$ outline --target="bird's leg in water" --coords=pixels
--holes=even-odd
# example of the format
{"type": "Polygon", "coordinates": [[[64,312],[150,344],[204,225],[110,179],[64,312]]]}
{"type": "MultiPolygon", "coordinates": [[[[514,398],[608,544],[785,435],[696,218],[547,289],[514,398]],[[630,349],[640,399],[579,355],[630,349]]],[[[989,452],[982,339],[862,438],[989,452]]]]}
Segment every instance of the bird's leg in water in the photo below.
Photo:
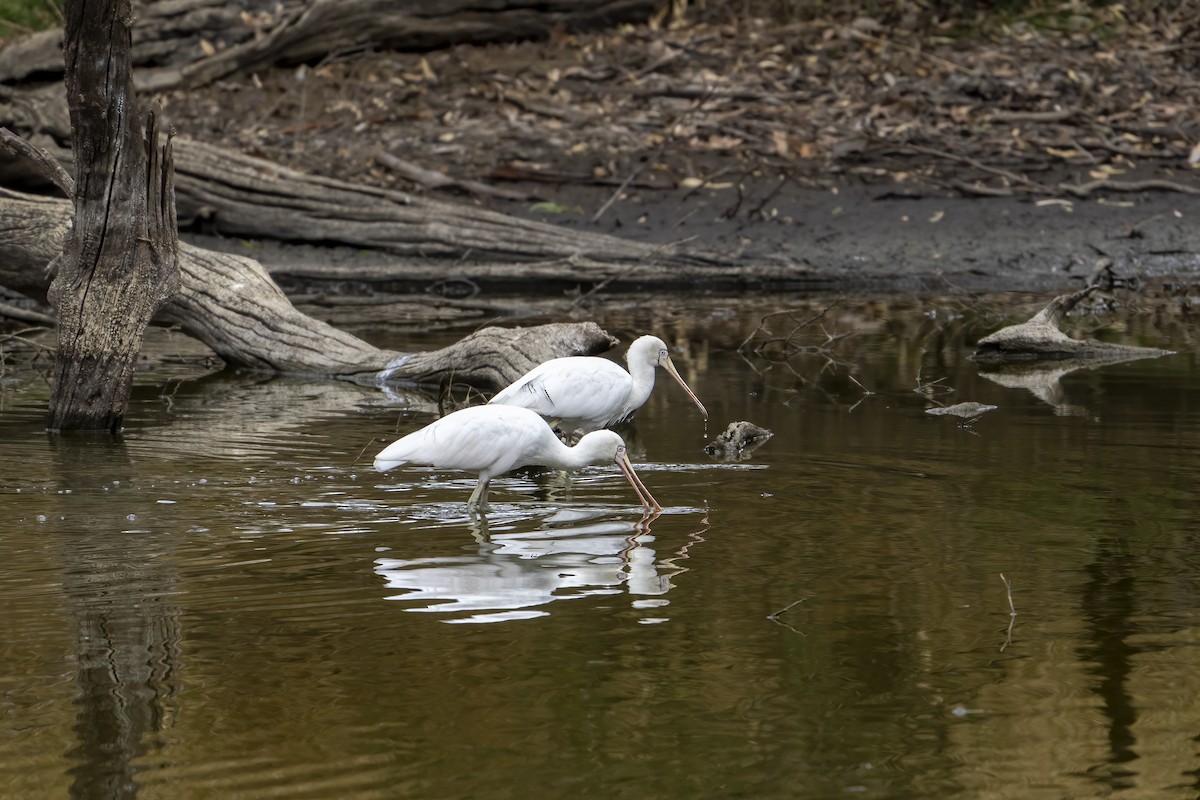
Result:
{"type": "Polygon", "coordinates": [[[479,514],[472,510],[469,514],[468,527],[475,541],[480,545],[491,546],[488,527],[488,519],[486,515],[479,514]]]}
{"type": "Polygon", "coordinates": [[[661,508],[657,509],[653,508],[645,508],[641,519],[634,526],[636,533],[635,537],[630,537],[630,542],[636,542],[636,536],[650,532],[651,523],[663,514],[661,508]]]}
{"type": "Polygon", "coordinates": [[[469,499],[467,504],[467,508],[472,511],[484,511],[488,510],[487,499],[489,484],[489,480],[480,479],[477,484],[475,489],[469,499]]]}
{"type": "Polygon", "coordinates": [[[562,486],[564,494],[564,498],[568,500],[571,498],[572,490],[572,477],[570,472],[566,470],[557,470],[557,477],[562,486]]]}
{"type": "Polygon", "coordinates": [[[575,446],[586,433],[583,429],[577,429],[567,430],[561,427],[561,423],[556,420],[553,428],[560,441],[569,446],[575,446]]]}

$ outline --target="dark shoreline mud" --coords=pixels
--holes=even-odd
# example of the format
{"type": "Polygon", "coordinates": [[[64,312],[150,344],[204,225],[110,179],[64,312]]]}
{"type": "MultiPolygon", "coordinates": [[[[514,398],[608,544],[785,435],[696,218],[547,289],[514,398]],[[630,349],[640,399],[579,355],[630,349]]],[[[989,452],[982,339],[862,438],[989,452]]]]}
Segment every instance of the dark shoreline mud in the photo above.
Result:
{"type": "MultiPolygon", "coordinates": [[[[730,218],[725,211],[738,202],[737,190],[638,190],[617,201],[597,223],[590,218],[611,192],[574,185],[543,194],[556,213],[546,214],[530,203],[490,203],[491,207],[512,214],[653,243],[688,240],[690,244],[734,254],[744,267],[739,281],[675,284],[640,279],[636,266],[625,269],[601,290],[687,289],[734,292],[763,290],[940,293],[956,290],[979,292],[1055,292],[1082,288],[1098,268],[1107,264],[1119,282],[1154,287],[1165,283],[1176,291],[1200,283],[1200,197],[1170,192],[1147,192],[1109,197],[1043,202],[1017,198],[967,198],[951,196],[905,196],[882,187],[848,183],[831,190],[786,186],[773,194],[758,220],[730,218]],[[787,278],[762,279],[757,267],[782,263],[787,278]]],[[[184,237],[205,247],[252,255],[293,291],[321,285],[343,291],[425,292],[441,281],[463,280],[473,286],[469,293],[537,294],[595,290],[595,284],[564,285],[513,276],[478,278],[469,258],[455,264],[435,260],[424,264],[378,252],[344,247],[313,247],[265,241],[250,242],[195,234],[184,237]],[[313,282],[305,278],[307,264],[342,264],[347,280],[313,282]],[[387,273],[387,281],[354,281],[358,266],[387,273]]],[[[761,185],[743,194],[751,200],[775,188],[761,185]]]]}

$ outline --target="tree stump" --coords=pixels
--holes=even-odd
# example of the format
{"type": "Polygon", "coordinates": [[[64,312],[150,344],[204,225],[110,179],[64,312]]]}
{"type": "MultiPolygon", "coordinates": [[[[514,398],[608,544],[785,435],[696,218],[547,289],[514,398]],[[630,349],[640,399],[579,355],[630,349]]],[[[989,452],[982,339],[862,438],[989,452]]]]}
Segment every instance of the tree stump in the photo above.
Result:
{"type": "Polygon", "coordinates": [[[153,113],[144,121],[138,112],[132,77],[131,44],[132,11],[128,0],[103,0],[91,5],[75,0],[66,4],[65,37],[66,81],[75,158],[74,224],[67,234],[48,297],[58,314],[59,340],[53,372],[49,422],[50,429],[119,430],[128,400],[136,361],[146,326],[157,311],[180,287],[171,146],[169,142],[159,151],[157,116],[153,113]]]}

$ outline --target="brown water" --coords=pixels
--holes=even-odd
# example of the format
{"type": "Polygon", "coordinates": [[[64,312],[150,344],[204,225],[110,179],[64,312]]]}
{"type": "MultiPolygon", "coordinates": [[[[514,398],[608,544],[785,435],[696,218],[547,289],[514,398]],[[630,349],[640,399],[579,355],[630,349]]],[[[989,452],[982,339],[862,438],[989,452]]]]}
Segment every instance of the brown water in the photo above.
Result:
{"type": "MultiPolygon", "coordinates": [[[[645,526],[635,499],[615,468],[588,468],[566,485],[554,475],[512,475],[494,484],[488,530],[470,526],[463,508],[474,478],[424,468],[374,474],[369,461],[385,442],[434,418],[432,401],[334,383],[217,375],[191,380],[188,360],[140,377],[123,442],[51,436],[42,430],[47,389],[39,378],[0,383],[0,564],[0,793],[7,797],[662,798],[1195,797],[1200,789],[1200,379],[1194,325],[1135,317],[1104,318],[1108,339],[1173,348],[1178,355],[1071,373],[991,380],[966,358],[973,340],[1000,324],[996,315],[929,302],[823,319],[832,344],[811,324],[792,340],[808,349],[782,362],[735,352],[767,309],[717,301],[654,325],[649,309],[600,320],[625,340],[652,329],[681,346],[675,362],[712,413],[707,438],[742,418],[774,430],[776,436],[742,462],[718,462],[701,452],[706,428],[679,389],[663,378],[631,434],[639,471],[666,511],[645,526]],[[925,409],[968,400],[999,406],[970,424],[925,409]]],[[[784,334],[796,323],[777,317],[771,327],[784,334]]]]}

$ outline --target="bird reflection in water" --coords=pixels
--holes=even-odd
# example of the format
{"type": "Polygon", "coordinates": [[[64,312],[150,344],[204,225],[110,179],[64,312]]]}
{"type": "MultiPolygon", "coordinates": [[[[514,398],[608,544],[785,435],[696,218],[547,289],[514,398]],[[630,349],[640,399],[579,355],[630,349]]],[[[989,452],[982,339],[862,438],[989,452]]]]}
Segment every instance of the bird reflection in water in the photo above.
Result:
{"type": "Polygon", "coordinates": [[[488,534],[486,518],[480,516],[472,525],[479,546],[475,554],[410,559],[377,558],[374,571],[384,579],[386,589],[401,591],[386,598],[411,604],[407,611],[454,614],[444,622],[463,623],[497,622],[546,616],[550,613],[544,608],[554,601],[585,597],[630,594],[634,607],[665,607],[673,578],[687,570],[679,562],[688,559],[688,550],[702,540],[707,527],[707,514],[702,528],[688,535],[688,542],[666,558],[659,558],[653,546],[657,540],[650,527],[660,512],[648,512],[637,522],[612,519],[612,508],[558,509],[537,530],[488,534]]]}

